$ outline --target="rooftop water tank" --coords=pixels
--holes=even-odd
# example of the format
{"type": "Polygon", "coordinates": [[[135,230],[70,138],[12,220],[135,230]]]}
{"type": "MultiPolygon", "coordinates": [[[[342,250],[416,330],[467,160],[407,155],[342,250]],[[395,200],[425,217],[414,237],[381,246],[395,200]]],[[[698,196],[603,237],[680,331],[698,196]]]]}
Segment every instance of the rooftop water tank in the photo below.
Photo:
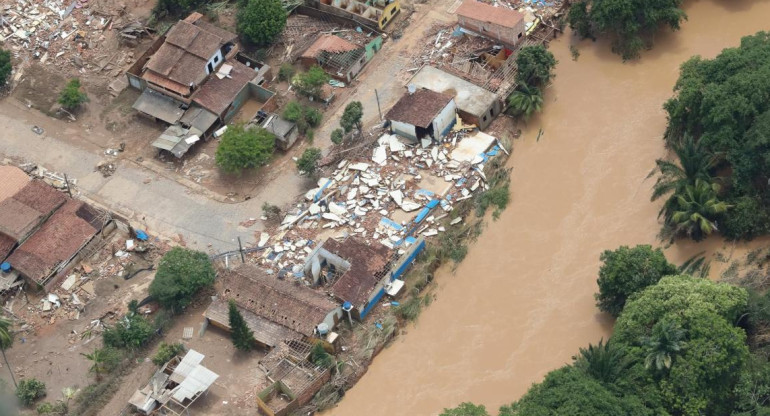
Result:
{"type": "Polygon", "coordinates": [[[10,272],[11,268],[11,264],[8,262],[4,262],[0,264],[0,271],[1,271],[5,273],[10,272]]]}
{"type": "Polygon", "coordinates": [[[344,309],[342,310],[348,311],[348,312],[352,310],[353,306],[351,302],[346,302],[348,301],[344,302],[342,308],[344,309]]]}
{"type": "Polygon", "coordinates": [[[329,332],[329,328],[328,324],[324,323],[322,323],[317,326],[318,333],[321,335],[324,335],[328,333],[329,332]]]}

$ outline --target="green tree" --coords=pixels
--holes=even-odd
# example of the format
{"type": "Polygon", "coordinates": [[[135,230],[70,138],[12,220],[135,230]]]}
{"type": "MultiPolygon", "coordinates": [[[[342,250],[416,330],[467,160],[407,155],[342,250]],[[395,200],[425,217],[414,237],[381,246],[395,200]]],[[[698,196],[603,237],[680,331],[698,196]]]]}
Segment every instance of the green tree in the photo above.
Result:
{"type": "Polygon", "coordinates": [[[80,80],[76,78],[72,78],[66,85],[59,95],[58,102],[62,107],[68,110],[73,110],[77,108],[82,104],[88,101],[88,98],[86,94],[82,89],[80,80]]]}
{"type": "Polygon", "coordinates": [[[274,151],[275,141],[275,135],[262,128],[245,128],[243,124],[237,124],[235,125],[230,125],[223,135],[215,156],[217,165],[227,173],[240,173],[242,170],[262,166],[266,164],[270,159],[274,151]]]}
{"type": "Polygon", "coordinates": [[[588,0],[573,4],[568,14],[568,21],[570,25],[581,37],[590,37],[594,34],[609,36],[612,41],[613,52],[620,54],[624,60],[637,58],[644,47],[652,44],[652,39],[656,31],[665,25],[674,30],[678,30],[681,22],[687,18],[685,13],[680,7],[683,0],[588,0]]]}
{"type": "Polygon", "coordinates": [[[632,295],[649,286],[656,284],[663,276],[677,274],[677,267],[667,261],[661,249],[654,249],[649,245],[638,245],[634,247],[622,246],[613,251],[607,250],[600,255],[601,265],[597,282],[600,291],[595,296],[599,309],[616,317],[621,313],[628,298],[632,295]]]}
{"type": "Polygon", "coordinates": [[[468,402],[464,402],[454,408],[449,409],[445,408],[439,416],[490,416],[486,409],[484,405],[476,405],[472,403],[468,402]]]}
{"type": "Polygon", "coordinates": [[[314,344],[311,350],[310,359],[311,362],[318,366],[326,368],[331,368],[335,362],[334,357],[325,350],[322,343],[318,342],[319,343],[314,344]]]}
{"type": "Polygon", "coordinates": [[[330,77],[320,66],[315,65],[306,72],[297,74],[292,81],[292,84],[299,94],[314,98],[321,98],[322,87],[329,81],[330,77]]]}
{"type": "Polygon", "coordinates": [[[271,43],[282,31],[286,24],[287,14],[279,0],[250,0],[242,2],[239,8],[237,15],[237,32],[250,42],[260,45],[266,45],[271,43]]]}
{"type": "Polygon", "coordinates": [[[21,403],[26,406],[32,405],[33,403],[46,395],[46,387],[44,383],[34,378],[22,379],[18,384],[16,394],[21,403]]]}
{"type": "Polygon", "coordinates": [[[653,327],[651,335],[642,338],[642,346],[644,347],[646,356],[644,362],[645,368],[659,370],[670,369],[674,358],[684,347],[684,342],[685,332],[675,322],[665,319],[657,322],[653,327]]]}
{"type": "Polygon", "coordinates": [[[363,107],[360,101],[352,101],[345,107],[344,112],[340,120],[340,125],[344,130],[346,134],[352,131],[355,126],[361,136],[362,132],[362,125],[363,107]]]}
{"type": "Polygon", "coordinates": [[[299,171],[311,176],[315,174],[318,168],[318,163],[322,157],[321,149],[312,147],[306,149],[301,156],[296,162],[296,165],[299,171]]]}
{"type": "Polygon", "coordinates": [[[720,222],[720,232],[724,237],[734,240],[742,239],[749,240],[770,232],[770,213],[767,207],[763,205],[762,200],[756,196],[741,196],[730,202],[731,207],[727,214],[722,215],[720,222]]]}
{"type": "Polygon", "coordinates": [[[607,415],[616,416],[626,415],[641,416],[652,416],[654,413],[643,405],[641,399],[633,395],[619,396],[601,383],[582,371],[572,366],[566,366],[547,374],[543,382],[532,386],[524,396],[513,404],[501,407],[499,416],[550,416],[554,415],[587,416],[607,415]]]}
{"type": "Polygon", "coordinates": [[[0,88],[6,85],[11,74],[12,70],[11,60],[11,56],[10,52],[6,50],[0,49],[0,88]]]}
{"type": "Polygon", "coordinates": [[[621,348],[616,347],[608,340],[605,344],[602,338],[597,345],[589,344],[588,348],[580,348],[579,355],[573,357],[575,367],[581,370],[596,380],[603,383],[613,383],[621,378],[625,370],[629,367],[630,363],[626,356],[625,351],[621,348]]]}
{"type": "Polygon", "coordinates": [[[719,201],[716,192],[718,186],[696,178],[695,185],[687,185],[682,193],[676,195],[676,205],[671,217],[670,224],[673,228],[674,234],[685,234],[696,241],[700,241],[718,228],[715,221],[718,216],[726,212],[729,207],[726,203],[719,201]]]}
{"type": "Polygon", "coordinates": [[[529,86],[525,84],[519,84],[518,88],[508,97],[508,104],[513,115],[523,117],[526,122],[535,113],[542,111],[543,103],[543,96],[542,91],[538,88],[533,86],[529,86]]]}
{"type": "Polygon", "coordinates": [[[214,283],[216,273],[207,255],[201,252],[178,247],[174,247],[164,255],[160,262],[154,279],[149,287],[149,293],[161,306],[174,312],[179,312],[189,304],[196,293],[201,289],[214,283]]]}
{"type": "Polygon", "coordinates": [[[101,380],[103,374],[113,371],[121,361],[121,354],[113,348],[107,347],[95,349],[92,353],[87,354],[82,353],[80,354],[93,363],[88,371],[95,375],[97,381],[101,380]]]}
{"type": "Polygon", "coordinates": [[[740,374],[734,390],[735,400],[734,410],[731,416],[768,416],[770,413],[770,365],[766,357],[762,355],[753,354],[744,367],[740,374]]]}
{"type": "Polygon", "coordinates": [[[181,17],[186,15],[198,8],[207,2],[206,0],[158,0],[153,10],[153,14],[156,20],[160,20],[168,17],[175,18],[181,17]]]}
{"type": "Polygon", "coordinates": [[[290,81],[291,79],[294,75],[295,74],[295,70],[293,66],[289,63],[283,63],[280,67],[278,75],[279,80],[282,81],[290,81]]]}
{"type": "Polygon", "coordinates": [[[661,159],[656,160],[656,167],[651,174],[660,173],[653,189],[652,202],[668,194],[669,196],[658,214],[669,220],[676,206],[677,195],[684,191],[686,186],[695,184],[696,179],[712,182],[711,172],[717,165],[717,158],[705,149],[690,135],[686,135],[682,140],[672,143],[671,147],[678,163],[661,159]]]}
{"type": "Polygon", "coordinates": [[[5,352],[8,349],[13,345],[13,334],[11,331],[12,324],[10,320],[0,317],[0,352],[2,353],[5,364],[8,369],[15,387],[18,388],[12,369],[7,359],[5,352]]]}
{"type": "Polygon", "coordinates": [[[333,130],[331,133],[331,141],[336,145],[338,145],[342,143],[344,139],[344,132],[343,130],[338,128],[338,129],[333,130]]]}
{"type": "Polygon", "coordinates": [[[106,329],[102,334],[103,340],[105,345],[113,348],[135,350],[147,344],[154,334],[156,330],[150,322],[139,314],[129,312],[116,322],[114,326],[106,329]]]}
{"type": "Polygon", "coordinates": [[[554,77],[553,70],[558,62],[555,58],[553,54],[540,44],[535,46],[525,46],[520,50],[516,60],[518,70],[516,76],[516,81],[521,84],[525,84],[531,86],[542,87],[548,84],[554,77]]]}
{"type": "Polygon", "coordinates": [[[238,349],[244,351],[249,351],[255,348],[255,341],[253,333],[249,328],[243,317],[239,311],[234,301],[230,299],[229,304],[229,324],[231,331],[231,338],[234,346],[238,349]]]}
{"type": "Polygon", "coordinates": [[[158,366],[162,366],[176,356],[180,355],[187,350],[184,345],[180,343],[166,344],[168,343],[162,342],[158,350],[152,359],[153,363],[158,366]]]}
{"type": "Polygon", "coordinates": [[[322,119],[322,115],[320,111],[311,107],[301,104],[295,100],[293,100],[286,105],[283,114],[283,118],[296,123],[298,130],[301,134],[306,134],[309,128],[319,126],[322,119]]]}

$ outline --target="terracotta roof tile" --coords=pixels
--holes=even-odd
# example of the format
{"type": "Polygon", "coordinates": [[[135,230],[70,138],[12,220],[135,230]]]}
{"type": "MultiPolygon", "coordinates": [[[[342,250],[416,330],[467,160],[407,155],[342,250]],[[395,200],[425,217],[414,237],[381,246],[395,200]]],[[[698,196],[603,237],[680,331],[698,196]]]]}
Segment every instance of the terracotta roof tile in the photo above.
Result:
{"type": "Polygon", "coordinates": [[[520,21],[524,19],[524,15],[520,12],[503,7],[496,7],[488,4],[473,0],[465,0],[455,13],[459,16],[462,16],[479,21],[491,23],[505,27],[512,28],[516,26],[520,21]]]}
{"type": "Polygon", "coordinates": [[[0,166],[0,202],[14,195],[26,185],[30,180],[29,176],[24,171],[14,166],[6,165],[4,166],[0,166]]]}
{"type": "Polygon", "coordinates": [[[34,180],[12,197],[16,200],[46,215],[52,212],[67,200],[65,194],[59,191],[40,180],[34,180]]]}
{"type": "Polygon", "coordinates": [[[16,240],[4,234],[0,233],[0,262],[4,261],[7,256],[9,255],[16,243],[16,240]]]}
{"type": "Polygon", "coordinates": [[[321,293],[290,281],[280,280],[276,277],[267,275],[262,270],[250,265],[246,264],[220,274],[223,289],[221,299],[226,300],[234,300],[239,307],[261,317],[307,336],[312,336],[316,325],[322,322],[327,314],[339,306],[327,296],[321,293]]]}
{"type": "Polygon", "coordinates": [[[397,103],[390,109],[386,115],[386,119],[410,124],[416,126],[425,128],[429,126],[437,115],[453,100],[453,96],[425,89],[420,89],[411,94],[407,94],[401,97],[397,103]]]}
{"type": "Polygon", "coordinates": [[[316,58],[319,53],[323,51],[333,53],[341,53],[361,49],[361,47],[349,42],[341,37],[329,34],[326,34],[319,37],[301,56],[304,58],[316,58]]]}
{"type": "Polygon", "coordinates": [[[390,252],[388,248],[378,243],[368,244],[350,236],[344,242],[339,242],[333,239],[327,239],[323,244],[324,249],[344,259],[350,263],[351,267],[332,285],[331,290],[334,295],[343,301],[349,301],[358,307],[362,305],[368,300],[369,296],[381,279],[380,273],[384,271],[390,259],[390,252]]]}
{"type": "Polygon", "coordinates": [[[229,77],[219,79],[216,75],[212,75],[201,87],[194,96],[193,101],[220,117],[230,105],[244,86],[256,77],[257,73],[254,69],[234,60],[225,62],[233,67],[229,74],[229,77]]]}

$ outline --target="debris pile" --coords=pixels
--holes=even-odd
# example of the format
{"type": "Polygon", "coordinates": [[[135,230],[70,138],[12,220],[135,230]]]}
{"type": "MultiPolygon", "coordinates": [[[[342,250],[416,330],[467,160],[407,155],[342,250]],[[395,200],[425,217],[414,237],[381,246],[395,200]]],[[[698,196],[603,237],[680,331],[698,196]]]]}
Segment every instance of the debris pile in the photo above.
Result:
{"type": "MultiPolygon", "coordinates": [[[[507,151],[496,138],[459,123],[441,144],[428,139],[415,143],[394,135],[384,134],[377,141],[369,160],[342,160],[330,175],[319,179],[316,187],[307,192],[303,200],[288,211],[274,235],[262,231],[256,249],[255,261],[281,278],[288,273],[300,278],[305,260],[317,242],[328,237],[354,235],[368,242],[376,241],[399,252],[414,242],[418,236],[431,237],[446,231],[441,220],[450,215],[454,204],[473,197],[474,192],[488,189],[483,167],[490,158],[507,151]]],[[[463,218],[454,218],[449,226],[461,223],[463,218]]]]}

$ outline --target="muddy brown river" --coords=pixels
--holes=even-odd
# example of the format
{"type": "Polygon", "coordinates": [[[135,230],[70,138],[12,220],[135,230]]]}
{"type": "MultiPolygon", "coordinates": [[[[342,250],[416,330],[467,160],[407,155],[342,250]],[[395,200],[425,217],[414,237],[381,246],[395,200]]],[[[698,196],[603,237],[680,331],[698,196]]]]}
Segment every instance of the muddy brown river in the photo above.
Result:
{"type": "MultiPolygon", "coordinates": [[[[512,202],[497,222],[491,222],[455,273],[445,270],[437,276],[437,299],[395,343],[376,357],[367,374],[327,416],[434,415],[465,400],[483,404],[492,410],[521,396],[533,382],[539,382],[547,372],[568,362],[579,348],[609,335],[613,323],[595,309],[593,295],[601,250],[642,243],[656,244],[658,205],[649,202],[652,179],[644,180],[658,157],[665,155],[661,136],[667,120],[661,106],[668,97],[677,78],[679,65],[694,54],[713,58],[722,48],[738,45],[740,37],[770,28],[770,1],[701,0],[688,2],[686,9],[689,19],[679,32],[658,35],[654,50],[644,53],[641,61],[624,65],[605,43],[581,42],[578,62],[572,61],[568,48],[571,36],[563,36],[550,45],[558,60],[557,77],[547,93],[544,113],[530,122],[512,156],[512,202]],[[540,127],[545,131],[539,141],[534,140],[540,127]]],[[[680,243],[666,250],[669,260],[680,263],[701,250],[737,252],[746,248],[712,239],[702,244],[680,243]]]]}

